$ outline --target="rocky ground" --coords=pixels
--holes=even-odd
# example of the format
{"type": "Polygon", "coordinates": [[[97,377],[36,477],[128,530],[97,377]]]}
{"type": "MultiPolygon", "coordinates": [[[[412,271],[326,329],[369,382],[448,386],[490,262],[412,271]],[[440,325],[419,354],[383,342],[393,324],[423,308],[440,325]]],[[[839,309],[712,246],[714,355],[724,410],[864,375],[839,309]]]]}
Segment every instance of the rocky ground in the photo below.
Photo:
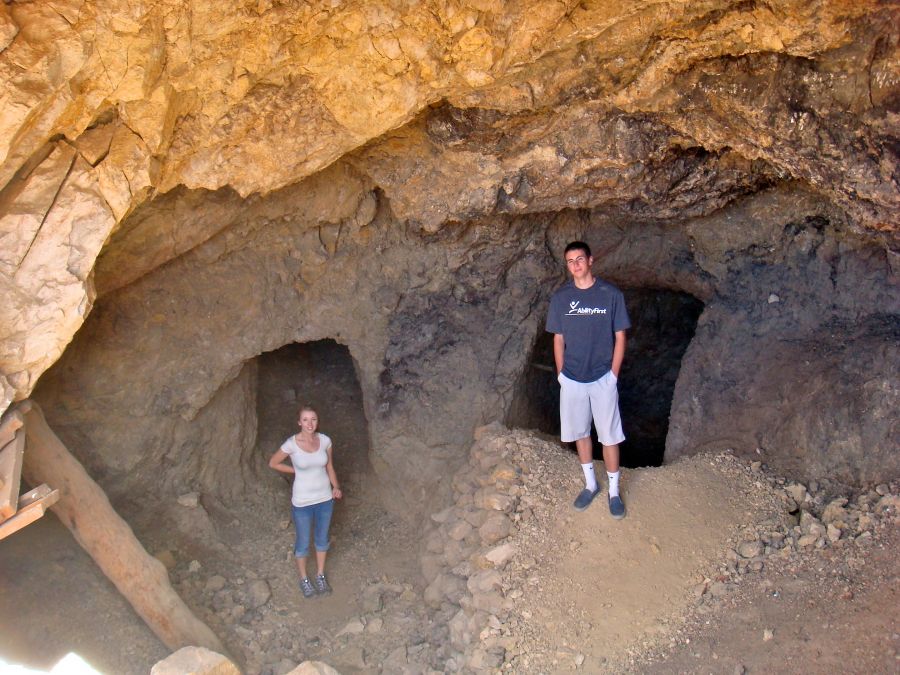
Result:
{"type": "MultiPolygon", "coordinates": [[[[506,430],[499,426],[481,429],[468,463],[453,477],[455,502],[432,516],[426,529],[413,529],[377,505],[378,485],[348,476],[348,497],[335,524],[331,574],[336,591],[329,597],[306,602],[299,593],[290,557],[292,534],[275,498],[244,513],[225,514],[188,496],[180,501],[181,530],[168,530],[169,548],[162,553],[177,589],[225,641],[233,657],[249,673],[282,674],[306,659],[323,660],[345,673],[515,672],[544,673],[575,671],[602,673],[896,672],[900,660],[898,529],[898,485],[881,485],[856,493],[825,481],[804,486],[772,475],[761,462],[748,465],[724,450],[658,468],[625,470],[623,486],[629,512],[622,522],[610,519],[602,496],[584,513],[573,512],[569,502],[580,486],[571,455],[557,444],[530,432],[506,430]],[[193,550],[173,533],[194,531],[193,550]]],[[[65,553],[76,546],[49,520],[0,545],[4,584],[0,656],[8,661],[43,666],[72,649],[107,673],[143,673],[165,652],[108,586],[88,579],[98,576],[85,556],[65,553]]]]}

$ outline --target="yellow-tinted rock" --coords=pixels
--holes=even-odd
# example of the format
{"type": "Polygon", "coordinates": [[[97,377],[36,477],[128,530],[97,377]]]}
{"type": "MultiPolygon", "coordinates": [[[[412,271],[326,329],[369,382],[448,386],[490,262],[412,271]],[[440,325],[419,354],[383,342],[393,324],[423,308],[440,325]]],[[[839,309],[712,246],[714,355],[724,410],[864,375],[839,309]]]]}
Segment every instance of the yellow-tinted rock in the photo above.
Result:
{"type": "Polygon", "coordinates": [[[181,649],[164,659],[156,663],[151,669],[151,675],[240,675],[240,671],[234,663],[224,656],[205,648],[189,646],[181,649]]]}

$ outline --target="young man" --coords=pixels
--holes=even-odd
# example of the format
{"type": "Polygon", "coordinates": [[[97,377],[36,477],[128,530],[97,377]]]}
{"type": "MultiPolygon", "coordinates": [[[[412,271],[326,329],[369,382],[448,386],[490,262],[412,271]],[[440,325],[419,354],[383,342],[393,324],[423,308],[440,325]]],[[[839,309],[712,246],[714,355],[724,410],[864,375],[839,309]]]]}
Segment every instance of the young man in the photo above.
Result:
{"type": "Polygon", "coordinates": [[[592,444],[590,430],[592,417],[601,443],[609,484],[609,507],[611,515],[617,519],[625,517],[625,507],[619,493],[619,445],[624,439],[618,405],[617,380],[624,357],[626,342],[626,329],[631,328],[622,293],[615,286],[594,277],[591,270],[593,259],[589,246],[580,240],[568,244],[565,249],[565,261],[572,278],[556,291],[552,297],[545,330],[554,334],[554,357],[561,389],[560,398],[561,438],[563,442],[575,442],[586,485],[574,501],[575,510],[585,510],[601,490],[594,473],[592,444]]]}

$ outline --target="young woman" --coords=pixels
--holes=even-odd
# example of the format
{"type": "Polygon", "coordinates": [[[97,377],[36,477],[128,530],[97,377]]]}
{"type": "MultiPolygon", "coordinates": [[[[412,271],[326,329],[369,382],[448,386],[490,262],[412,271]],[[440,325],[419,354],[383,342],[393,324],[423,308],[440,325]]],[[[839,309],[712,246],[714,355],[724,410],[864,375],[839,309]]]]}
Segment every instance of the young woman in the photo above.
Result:
{"type": "Polygon", "coordinates": [[[342,497],[332,460],[332,443],[330,437],[317,432],[318,416],[313,408],[305,405],[298,413],[299,432],[286,440],[270,459],[269,466],[280,473],[294,474],[292,494],[292,512],[296,535],[294,551],[300,578],[300,588],[305,598],[328,594],[332,591],[325,574],[325,562],[329,544],[329,529],[333,508],[334,500],[342,497]],[[311,581],[307,573],[307,563],[311,531],[314,539],[316,552],[317,574],[311,581]]]}

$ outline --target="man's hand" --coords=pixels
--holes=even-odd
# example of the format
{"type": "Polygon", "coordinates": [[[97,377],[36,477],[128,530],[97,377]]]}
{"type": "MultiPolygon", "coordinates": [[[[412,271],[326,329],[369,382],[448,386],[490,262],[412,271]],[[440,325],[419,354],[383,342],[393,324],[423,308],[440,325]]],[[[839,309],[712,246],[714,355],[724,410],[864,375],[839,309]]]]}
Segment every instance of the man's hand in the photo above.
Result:
{"type": "Polygon", "coordinates": [[[615,340],[612,360],[611,369],[616,378],[618,379],[621,368],[624,358],[626,346],[626,332],[624,330],[615,332],[615,340]]]}

